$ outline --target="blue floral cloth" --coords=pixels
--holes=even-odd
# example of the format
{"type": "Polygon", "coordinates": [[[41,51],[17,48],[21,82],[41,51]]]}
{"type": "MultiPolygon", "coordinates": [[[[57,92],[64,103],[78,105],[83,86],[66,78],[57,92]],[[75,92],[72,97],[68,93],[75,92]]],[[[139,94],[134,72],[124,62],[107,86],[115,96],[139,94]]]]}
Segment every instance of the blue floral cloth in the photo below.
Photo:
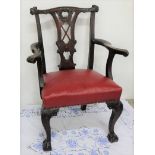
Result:
{"type": "Polygon", "coordinates": [[[33,155],[37,154],[48,155],[132,155],[133,151],[133,110],[126,101],[123,101],[124,106],[124,110],[116,126],[116,132],[120,138],[119,142],[111,144],[107,138],[107,132],[108,122],[106,121],[110,116],[110,110],[106,106],[106,105],[101,103],[88,105],[86,111],[81,111],[80,106],[61,108],[58,114],[54,119],[59,119],[64,122],[67,118],[71,120],[77,118],[79,121],[79,128],[74,128],[69,129],[57,130],[52,125],[51,134],[52,151],[48,152],[44,152],[42,149],[42,143],[45,137],[45,133],[40,120],[40,105],[35,105],[23,106],[21,109],[21,151],[22,155],[33,154],[33,155]],[[86,122],[84,126],[83,122],[83,117],[85,117],[86,122]],[[91,124],[91,126],[87,126],[87,122],[91,124]],[[101,122],[101,116],[104,119],[101,122]],[[100,128],[104,126],[107,128],[100,128]],[[106,122],[106,124],[102,123],[106,122]]]}

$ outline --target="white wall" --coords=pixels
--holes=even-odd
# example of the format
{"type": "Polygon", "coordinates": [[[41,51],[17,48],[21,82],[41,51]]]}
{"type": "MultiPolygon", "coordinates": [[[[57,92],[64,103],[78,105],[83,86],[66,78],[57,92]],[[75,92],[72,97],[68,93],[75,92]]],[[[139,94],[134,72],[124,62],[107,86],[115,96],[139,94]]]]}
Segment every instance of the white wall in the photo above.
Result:
{"type": "MultiPolygon", "coordinates": [[[[60,6],[67,6],[90,7],[94,4],[99,6],[99,11],[96,15],[96,37],[104,39],[110,41],[114,46],[122,48],[129,50],[130,54],[128,57],[118,56],[115,57],[113,65],[113,75],[114,79],[119,85],[123,87],[123,91],[122,98],[134,98],[133,85],[133,25],[133,0],[77,0],[36,0],[22,0],[21,5],[21,104],[36,104],[41,103],[39,94],[39,90],[37,74],[37,69],[36,64],[30,64],[26,62],[27,56],[31,55],[30,44],[37,41],[37,34],[36,29],[35,20],[34,16],[30,15],[29,10],[31,7],[36,6],[40,9],[45,9],[60,6]]],[[[56,52],[57,48],[55,44],[56,38],[56,31],[54,23],[51,16],[42,15],[43,18],[41,18],[43,34],[45,50],[45,54],[47,61],[47,71],[53,71],[58,70],[57,66],[59,63],[59,56],[56,52]]],[[[89,14],[80,14],[76,26],[76,31],[75,35],[76,37],[77,43],[76,47],[77,51],[74,56],[74,60],[77,64],[77,68],[87,68],[88,52],[88,46],[89,22],[89,14]]],[[[102,47],[96,46],[95,51],[95,56],[94,69],[99,72],[105,74],[105,65],[108,51],[102,47]]]]}

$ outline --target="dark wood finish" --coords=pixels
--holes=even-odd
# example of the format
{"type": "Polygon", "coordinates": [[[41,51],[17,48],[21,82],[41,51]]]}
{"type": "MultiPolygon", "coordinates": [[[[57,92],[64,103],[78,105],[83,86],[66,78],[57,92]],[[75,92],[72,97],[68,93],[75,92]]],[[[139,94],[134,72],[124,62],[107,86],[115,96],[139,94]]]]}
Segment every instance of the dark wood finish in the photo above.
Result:
{"type": "Polygon", "coordinates": [[[84,110],[82,111],[86,110],[86,106],[88,105],[82,105],[81,108],[81,110],[84,110]]]}
{"type": "Polygon", "coordinates": [[[114,131],[114,127],[116,122],[120,116],[123,110],[123,103],[122,105],[121,101],[116,102],[118,103],[112,102],[114,103],[107,103],[108,108],[113,110],[112,111],[112,112],[109,123],[109,132],[108,137],[107,135],[109,141],[112,142],[116,142],[118,141],[118,137],[115,133],[114,131]]]}
{"type": "MultiPolygon", "coordinates": [[[[100,45],[108,49],[109,53],[106,65],[106,77],[113,79],[112,72],[112,65],[114,56],[117,54],[125,56],[128,56],[128,51],[123,49],[119,49],[114,47],[107,41],[100,39],[95,39],[95,13],[99,10],[98,6],[94,5],[90,8],[66,7],[60,7],[44,10],[38,10],[36,6],[30,9],[30,13],[35,16],[37,27],[38,38],[38,42],[31,45],[31,49],[33,54],[26,59],[30,63],[37,63],[40,92],[44,86],[43,74],[47,73],[46,72],[46,65],[45,61],[43,41],[41,27],[40,19],[39,14],[50,14],[53,18],[55,22],[57,30],[57,39],[56,44],[58,48],[57,52],[60,56],[61,60],[60,61],[59,70],[71,69],[75,69],[75,65],[76,65],[73,61],[73,56],[76,51],[75,46],[77,41],[75,39],[74,33],[75,29],[75,25],[77,18],[80,13],[85,13],[90,12],[90,23],[89,46],[88,69],[93,69],[94,59],[94,49],[95,45],[100,45]],[[68,54],[68,57],[65,55],[68,54]]],[[[43,107],[41,111],[41,118],[46,134],[46,138],[43,143],[43,147],[44,151],[48,151],[52,149],[51,146],[51,137],[50,118],[57,115],[59,109],[46,109],[43,107]]],[[[114,131],[114,127],[117,120],[121,114],[123,109],[123,104],[119,101],[115,102],[110,102],[112,103],[107,102],[107,106],[112,110],[112,112],[109,123],[109,131],[108,138],[110,142],[114,142],[118,141],[118,138],[114,131]]],[[[86,105],[82,105],[80,110],[86,110],[86,105]]]]}
{"type": "Polygon", "coordinates": [[[129,52],[127,50],[123,49],[116,48],[111,45],[111,43],[105,40],[99,39],[93,39],[92,43],[93,42],[95,44],[103,46],[109,50],[109,53],[106,65],[106,77],[113,79],[112,72],[112,67],[113,59],[115,55],[116,54],[117,54],[125,56],[125,57],[129,55],[129,52]]]}
{"type": "Polygon", "coordinates": [[[35,43],[31,45],[31,48],[33,55],[29,56],[27,59],[28,62],[31,63],[36,63],[37,61],[38,75],[40,90],[40,94],[41,92],[42,87],[43,89],[44,83],[43,76],[44,72],[44,68],[43,65],[44,67],[42,60],[42,56],[41,52],[42,52],[40,47],[39,45],[41,44],[37,43],[35,43]]]}
{"type": "Polygon", "coordinates": [[[108,56],[108,57],[106,65],[106,77],[108,77],[112,79],[113,79],[112,70],[112,65],[113,59],[115,55],[114,54],[110,52],[108,56]]]}
{"type": "Polygon", "coordinates": [[[90,34],[89,41],[89,50],[88,65],[88,69],[93,69],[94,57],[94,45],[93,41],[95,36],[95,13],[93,12],[91,12],[90,23],[90,32],[89,36],[90,34]]]}
{"type": "Polygon", "coordinates": [[[41,61],[42,73],[45,74],[46,72],[46,66],[45,61],[44,50],[43,41],[41,28],[40,19],[38,14],[35,14],[36,23],[38,36],[38,46],[41,52],[41,61]]]}
{"type": "Polygon", "coordinates": [[[60,70],[69,69],[74,69],[76,64],[73,61],[73,54],[76,52],[75,45],[77,41],[75,39],[74,32],[75,24],[77,17],[79,14],[79,12],[78,11],[74,12],[68,11],[68,15],[67,16],[63,16],[62,12],[52,13],[52,15],[55,21],[57,29],[58,35],[58,39],[56,43],[58,47],[58,49],[57,51],[60,55],[61,61],[59,67],[60,70]],[[67,51],[69,55],[67,59],[65,56],[65,53],[67,53],[67,51]],[[67,29],[66,30],[63,26],[66,24],[67,25],[67,29]],[[64,34],[62,32],[63,30],[64,34]]]}
{"type": "MultiPolygon", "coordinates": [[[[60,65],[58,66],[60,70],[69,69],[74,69],[76,64],[73,61],[73,54],[76,52],[75,45],[77,41],[75,39],[74,33],[75,27],[75,23],[78,16],[81,13],[91,12],[91,17],[93,21],[93,17],[98,10],[98,7],[94,5],[90,8],[86,8],[68,7],[61,7],[44,10],[38,10],[37,7],[34,7],[30,9],[30,13],[33,15],[35,15],[37,24],[38,36],[39,43],[41,44],[42,49],[43,52],[43,44],[42,39],[41,28],[40,23],[39,14],[51,14],[54,19],[57,29],[57,31],[58,35],[56,45],[57,43],[58,48],[57,52],[60,54],[61,62],[60,60],[60,65]],[[66,59],[66,52],[69,55],[66,59]],[[67,29],[65,29],[64,25],[67,25],[67,29]],[[66,40],[67,38],[67,42],[66,40]]],[[[44,61],[44,51],[42,54],[43,62],[42,60],[43,66],[43,71],[46,71],[44,61]]],[[[92,26],[92,21],[91,24],[92,26]]]]}
{"type": "Polygon", "coordinates": [[[46,134],[46,138],[43,142],[43,149],[44,151],[48,151],[52,150],[51,145],[51,130],[50,123],[50,119],[52,116],[56,116],[59,110],[60,109],[46,109],[42,108],[41,113],[41,117],[42,123],[44,127],[46,134]]]}

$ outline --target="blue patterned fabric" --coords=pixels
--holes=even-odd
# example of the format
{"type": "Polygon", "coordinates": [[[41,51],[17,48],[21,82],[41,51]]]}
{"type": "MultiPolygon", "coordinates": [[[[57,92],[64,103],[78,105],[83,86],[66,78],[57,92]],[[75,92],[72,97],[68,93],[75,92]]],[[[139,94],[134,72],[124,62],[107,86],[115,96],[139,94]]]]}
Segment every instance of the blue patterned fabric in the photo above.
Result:
{"type": "MultiPolygon", "coordinates": [[[[21,108],[21,138],[22,136],[21,145],[22,155],[35,155],[39,154],[46,155],[132,155],[133,143],[133,110],[124,100],[124,109],[121,117],[116,125],[116,131],[120,138],[119,142],[112,144],[108,142],[107,135],[107,131],[108,124],[107,120],[109,119],[110,115],[110,111],[105,104],[99,103],[101,104],[96,104],[88,105],[86,112],[85,111],[81,111],[80,106],[61,108],[58,114],[54,119],[57,119],[63,122],[64,122],[64,128],[68,128],[67,120],[73,121],[73,118],[78,124],[79,128],[72,127],[69,129],[64,129],[58,130],[53,128],[54,123],[51,130],[52,148],[52,152],[44,152],[42,149],[42,143],[45,137],[45,133],[40,120],[40,105],[33,105],[26,106],[21,108]],[[83,116],[85,119],[86,124],[83,124],[83,116]],[[87,123],[92,125],[87,126],[87,123]]],[[[61,122],[59,126],[63,126],[61,122]]]]}

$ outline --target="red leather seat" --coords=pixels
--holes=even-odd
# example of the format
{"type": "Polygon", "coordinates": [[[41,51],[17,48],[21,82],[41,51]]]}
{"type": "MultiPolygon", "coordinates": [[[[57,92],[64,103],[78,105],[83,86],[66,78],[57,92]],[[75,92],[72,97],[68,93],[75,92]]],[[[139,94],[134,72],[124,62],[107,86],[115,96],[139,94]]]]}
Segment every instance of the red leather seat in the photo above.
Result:
{"type": "Polygon", "coordinates": [[[121,95],[122,89],[122,88],[115,83],[115,82],[108,78],[92,70],[78,69],[74,70],[66,70],[48,73],[44,75],[45,86],[42,90],[42,92],[43,106],[46,108],[50,108],[68,106],[81,104],[87,104],[95,102],[108,101],[119,100],[121,95]]]}

